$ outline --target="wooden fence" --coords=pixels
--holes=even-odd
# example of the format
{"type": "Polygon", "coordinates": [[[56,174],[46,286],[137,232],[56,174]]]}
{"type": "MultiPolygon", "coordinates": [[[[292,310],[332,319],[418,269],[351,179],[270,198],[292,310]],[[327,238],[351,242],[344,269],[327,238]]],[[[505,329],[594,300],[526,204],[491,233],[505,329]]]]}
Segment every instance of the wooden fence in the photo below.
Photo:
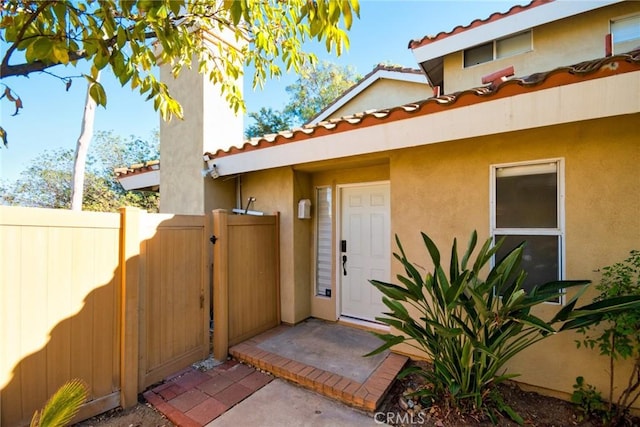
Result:
{"type": "Polygon", "coordinates": [[[27,426],[32,415],[62,383],[72,378],[80,378],[89,385],[90,397],[78,417],[86,418],[118,406],[128,407],[137,403],[137,394],[154,381],[208,355],[209,289],[209,222],[205,216],[180,216],[149,214],[126,207],[118,214],[78,212],[0,206],[0,426],[27,426]]]}
{"type": "Polygon", "coordinates": [[[214,307],[214,355],[217,360],[227,356],[228,347],[276,326],[280,323],[279,266],[279,215],[265,216],[230,215],[224,210],[215,210],[213,214],[213,232],[216,239],[213,252],[214,278],[213,289],[214,307]]]}

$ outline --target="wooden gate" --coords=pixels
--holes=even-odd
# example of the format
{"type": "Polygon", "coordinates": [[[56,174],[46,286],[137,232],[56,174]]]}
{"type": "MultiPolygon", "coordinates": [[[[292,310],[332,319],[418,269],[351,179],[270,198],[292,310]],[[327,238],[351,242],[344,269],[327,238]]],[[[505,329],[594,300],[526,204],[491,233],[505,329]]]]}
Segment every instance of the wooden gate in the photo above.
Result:
{"type": "Polygon", "coordinates": [[[215,210],[213,214],[213,230],[216,241],[213,252],[214,284],[214,357],[221,360],[227,357],[228,346],[241,342],[280,324],[279,265],[279,214],[268,216],[230,215],[224,210],[215,210]]]}
{"type": "Polygon", "coordinates": [[[140,261],[145,272],[140,288],[140,321],[144,326],[140,328],[140,357],[139,382],[143,389],[194,362],[206,358],[209,353],[209,304],[204,302],[209,300],[209,255],[210,247],[206,216],[178,216],[158,214],[146,216],[141,233],[151,236],[140,243],[140,261]]]}

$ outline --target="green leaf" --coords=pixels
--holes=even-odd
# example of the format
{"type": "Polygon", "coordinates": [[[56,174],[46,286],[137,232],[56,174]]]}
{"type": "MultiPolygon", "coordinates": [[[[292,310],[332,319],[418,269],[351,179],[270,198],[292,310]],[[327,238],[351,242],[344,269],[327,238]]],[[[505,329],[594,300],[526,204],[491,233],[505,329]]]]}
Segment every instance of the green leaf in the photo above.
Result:
{"type": "Polygon", "coordinates": [[[390,298],[397,300],[406,301],[409,292],[405,289],[401,287],[396,285],[375,280],[370,280],[369,282],[385,295],[390,298]]]}
{"type": "Polygon", "coordinates": [[[35,413],[31,423],[31,427],[63,427],[69,424],[78,412],[81,406],[87,398],[87,386],[81,381],[76,379],[66,383],[55,392],[47,402],[42,411],[35,413]]]}
{"type": "Polygon", "coordinates": [[[372,333],[377,336],[385,342],[382,345],[369,353],[363,356],[368,357],[381,353],[390,348],[405,341],[403,336],[396,336],[388,334],[384,334],[372,333]]]}
{"type": "Polygon", "coordinates": [[[117,30],[117,36],[116,40],[118,48],[121,49],[125,44],[127,40],[127,36],[125,31],[123,27],[118,27],[117,30]]]}
{"type": "Polygon", "coordinates": [[[97,70],[102,70],[109,62],[109,55],[105,55],[99,50],[95,53],[94,60],[94,65],[97,70]]]}
{"type": "Polygon", "coordinates": [[[65,64],[69,63],[69,53],[67,49],[66,45],[57,43],[52,46],[52,58],[56,63],[65,64]]]}
{"type": "Polygon", "coordinates": [[[33,43],[31,43],[27,49],[26,56],[32,59],[31,63],[35,60],[43,60],[48,59],[52,52],[53,44],[49,38],[42,36],[35,39],[33,43]]]}
{"type": "Polygon", "coordinates": [[[100,106],[106,107],[107,102],[107,98],[103,86],[97,82],[93,82],[90,87],[89,92],[91,98],[95,101],[97,105],[102,105],[100,106]]]}
{"type": "Polygon", "coordinates": [[[228,6],[232,21],[234,25],[238,25],[243,14],[244,10],[243,2],[239,0],[233,0],[229,2],[225,1],[225,7],[227,7],[227,3],[231,3],[229,8],[228,6]]]}

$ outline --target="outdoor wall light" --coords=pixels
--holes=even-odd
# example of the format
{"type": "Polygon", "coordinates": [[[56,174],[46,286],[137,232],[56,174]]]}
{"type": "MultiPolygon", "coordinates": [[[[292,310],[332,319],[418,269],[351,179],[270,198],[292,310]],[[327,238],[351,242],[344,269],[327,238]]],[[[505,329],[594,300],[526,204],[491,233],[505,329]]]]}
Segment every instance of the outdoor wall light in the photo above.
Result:
{"type": "Polygon", "coordinates": [[[310,219],[311,217],[311,201],[308,199],[301,199],[298,204],[298,218],[301,219],[310,219]]]}
{"type": "Polygon", "coordinates": [[[211,168],[207,169],[203,169],[201,172],[202,176],[205,177],[209,174],[213,179],[217,179],[220,175],[218,171],[217,167],[214,163],[211,168]]]}

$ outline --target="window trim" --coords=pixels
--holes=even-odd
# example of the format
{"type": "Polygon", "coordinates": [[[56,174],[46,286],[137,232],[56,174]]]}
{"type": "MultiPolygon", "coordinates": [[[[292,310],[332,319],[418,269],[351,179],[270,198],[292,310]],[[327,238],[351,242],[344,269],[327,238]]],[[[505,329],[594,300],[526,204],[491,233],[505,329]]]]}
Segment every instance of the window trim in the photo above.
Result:
{"type": "Polygon", "coordinates": [[[508,36],[496,39],[486,42],[470,47],[466,48],[461,51],[462,55],[462,68],[465,69],[496,61],[497,60],[507,58],[518,55],[530,52],[534,50],[533,41],[533,29],[529,29],[508,36]],[[529,49],[514,54],[503,56],[497,57],[497,43],[501,41],[516,37],[524,34],[529,33],[529,49]],[[492,59],[487,61],[475,64],[465,65],[465,52],[491,43],[492,47],[492,59]]]}
{"type": "MultiPolygon", "coordinates": [[[[490,180],[489,184],[490,192],[490,222],[489,233],[495,244],[495,235],[531,235],[558,236],[559,242],[558,254],[559,258],[558,262],[559,280],[565,280],[566,276],[566,241],[565,206],[565,175],[564,158],[537,159],[536,160],[494,164],[490,165],[490,180]],[[557,228],[496,228],[496,186],[497,170],[500,168],[537,165],[546,163],[555,163],[557,170],[557,228]]],[[[546,304],[560,305],[564,306],[566,302],[566,295],[561,295],[559,302],[547,302],[546,304]]],[[[490,264],[493,269],[495,263],[495,255],[490,264]]]]}
{"type": "Polygon", "coordinates": [[[615,47],[615,39],[613,36],[613,26],[614,22],[621,21],[631,18],[640,18],[640,13],[632,13],[628,14],[609,19],[609,33],[611,37],[611,51],[614,55],[624,53],[626,52],[616,52],[615,47]]]}

